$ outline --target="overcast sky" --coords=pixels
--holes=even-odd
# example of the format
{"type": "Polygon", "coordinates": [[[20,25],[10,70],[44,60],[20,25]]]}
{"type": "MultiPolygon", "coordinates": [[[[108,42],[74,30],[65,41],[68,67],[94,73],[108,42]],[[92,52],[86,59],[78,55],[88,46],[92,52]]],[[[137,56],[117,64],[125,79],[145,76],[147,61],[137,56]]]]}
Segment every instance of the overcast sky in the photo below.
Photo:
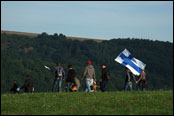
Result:
{"type": "Polygon", "coordinates": [[[173,42],[173,2],[171,1],[136,1],[99,1],[44,1],[22,1],[24,2],[18,1],[1,1],[1,30],[5,30],[25,32],[39,33],[46,32],[49,34],[62,33],[67,36],[80,37],[90,38],[103,39],[107,40],[115,38],[140,38],[153,40],[168,41],[173,42]]]}

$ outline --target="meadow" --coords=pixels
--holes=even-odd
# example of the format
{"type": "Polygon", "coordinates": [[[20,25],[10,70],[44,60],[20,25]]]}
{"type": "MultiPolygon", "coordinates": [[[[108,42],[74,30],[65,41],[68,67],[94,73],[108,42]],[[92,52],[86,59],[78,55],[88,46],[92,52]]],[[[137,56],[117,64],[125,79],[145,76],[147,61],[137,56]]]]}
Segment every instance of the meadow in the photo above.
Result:
{"type": "Polygon", "coordinates": [[[58,93],[59,92],[51,93],[53,92],[35,93],[31,93],[9,94],[1,94],[1,115],[173,115],[173,90],[164,90],[162,91],[134,91],[132,92],[128,91],[106,92],[102,93],[102,92],[89,93],[81,92],[72,92],[68,93],[64,92],[58,93]]]}

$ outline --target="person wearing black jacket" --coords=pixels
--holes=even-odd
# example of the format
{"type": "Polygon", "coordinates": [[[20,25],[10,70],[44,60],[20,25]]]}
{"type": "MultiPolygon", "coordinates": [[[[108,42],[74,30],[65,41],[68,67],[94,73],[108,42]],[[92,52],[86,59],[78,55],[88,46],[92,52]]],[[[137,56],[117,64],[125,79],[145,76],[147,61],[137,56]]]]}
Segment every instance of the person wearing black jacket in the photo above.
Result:
{"type": "Polygon", "coordinates": [[[14,82],[13,86],[10,90],[11,92],[16,93],[16,92],[19,93],[19,89],[20,91],[19,86],[17,83],[17,80],[14,80],[14,82]]]}
{"type": "Polygon", "coordinates": [[[29,74],[28,76],[27,74],[26,79],[23,86],[20,88],[25,90],[23,91],[25,92],[34,92],[34,84],[32,80],[31,81],[29,74]]]}
{"type": "Polygon", "coordinates": [[[74,86],[72,85],[75,85],[75,81],[76,73],[74,69],[73,70],[72,65],[68,65],[68,72],[66,82],[66,92],[72,91],[72,89],[70,89],[74,86]]]}
{"type": "Polygon", "coordinates": [[[105,92],[105,88],[109,79],[110,79],[110,73],[108,69],[107,71],[107,67],[104,63],[102,66],[102,73],[100,83],[100,90],[103,92],[105,92]]]}

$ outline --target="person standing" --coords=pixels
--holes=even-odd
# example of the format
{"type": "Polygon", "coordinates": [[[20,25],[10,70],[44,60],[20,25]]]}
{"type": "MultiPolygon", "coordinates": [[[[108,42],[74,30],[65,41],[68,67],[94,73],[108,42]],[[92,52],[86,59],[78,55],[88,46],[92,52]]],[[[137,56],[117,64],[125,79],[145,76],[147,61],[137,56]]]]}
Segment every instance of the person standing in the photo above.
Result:
{"type": "Polygon", "coordinates": [[[52,68],[51,71],[55,74],[55,78],[53,83],[52,92],[55,92],[56,88],[57,84],[58,86],[58,92],[61,92],[62,81],[64,80],[65,74],[64,68],[61,66],[61,62],[58,62],[56,67],[52,68]]]}
{"type": "Polygon", "coordinates": [[[24,89],[24,92],[28,92],[26,93],[31,92],[29,93],[33,92],[34,92],[34,82],[30,79],[30,75],[26,75],[26,79],[24,83],[24,85],[19,89],[24,89]]]}
{"type": "Polygon", "coordinates": [[[103,92],[105,92],[105,88],[107,84],[109,79],[110,79],[110,73],[108,69],[107,71],[107,67],[104,63],[101,67],[102,67],[102,71],[100,83],[100,90],[103,92]]]}
{"type": "Polygon", "coordinates": [[[92,92],[90,86],[92,82],[92,80],[93,78],[95,82],[96,81],[95,72],[95,70],[93,66],[91,61],[89,61],[88,60],[87,65],[85,68],[83,75],[81,79],[82,81],[85,77],[85,86],[86,84],[85,88],[85,92],[92,92]]]}
{"type": "Polygon", "coordinates": [[[139,91],[141,86],[142,86],[142,90],[145,91],[145,89],[147,86],[146,78],[146,74],[144,70],[143,70],[140,76],[139,75],[139,79],[135,82],[137,84],[138,83],[137,87],[138,85],[138,89],[139,91]]]}
{"type": "Polygon", "coordinates": [[[136,81],[134,74],[130,71],[131,70],[126,67],[126,73],[125,86],[125,92],[128,88],[129,87],[132,92],[133,90],[133,86],[132,88],[133,84],[132,80],[134,79],[135,83],[136,81]]]}

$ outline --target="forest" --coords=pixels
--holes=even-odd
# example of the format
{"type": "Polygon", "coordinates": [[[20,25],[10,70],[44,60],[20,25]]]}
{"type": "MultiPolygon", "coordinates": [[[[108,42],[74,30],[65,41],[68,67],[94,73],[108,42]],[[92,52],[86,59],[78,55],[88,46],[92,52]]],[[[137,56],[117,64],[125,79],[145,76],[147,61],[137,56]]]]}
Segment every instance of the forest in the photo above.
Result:
{"type": "MultiPolygon", "coordinates": [[[[97,83],[99,84],[101,73],[101,66],[103,63],[107,65],[110,71],[111,77],[106,88],[109,91],[123,91],[126,75],[124,66],[123,66],[115,61],[114,60],[125,48],[136,58],[140,60],[147,65],[145,70],[147,81],[147,90],[173,89],[173,43],[169,42],[158,41],[158,40],[153,41],[148,39],[136,38],[115,38],[108,40],[103,40],[102,42],[98,42],[91,40],[87,40],[83,41],[67,39],[66,35],[62,34],[63,33],[58,34],[48,35],[45,31],[36,37],[32,37],[23,35],[1,33],[1,93],[8,93],[13,84],[13,80],[17,80],[17,82],[21,87],[24,83],[26,75],[30,75],[32,80],[34,81],[35,92],[51,92],[52,87],[54,79],[54,74],[44,68],[44,64],[50,67],[55,67],[57,62],[60,61],[67,74],[67,65],[71,64],[76,71],[79,79],[81,83],[80,91],[83,91],[84,85],[84,81],[80,80],[88,60],[91,60],[96,72],[97,83]]],[[[65,80],[62,86],[65,87],[65,80]]],[[[136,90],[136,85],[134,85],[134,89],[136,90]]]]}

